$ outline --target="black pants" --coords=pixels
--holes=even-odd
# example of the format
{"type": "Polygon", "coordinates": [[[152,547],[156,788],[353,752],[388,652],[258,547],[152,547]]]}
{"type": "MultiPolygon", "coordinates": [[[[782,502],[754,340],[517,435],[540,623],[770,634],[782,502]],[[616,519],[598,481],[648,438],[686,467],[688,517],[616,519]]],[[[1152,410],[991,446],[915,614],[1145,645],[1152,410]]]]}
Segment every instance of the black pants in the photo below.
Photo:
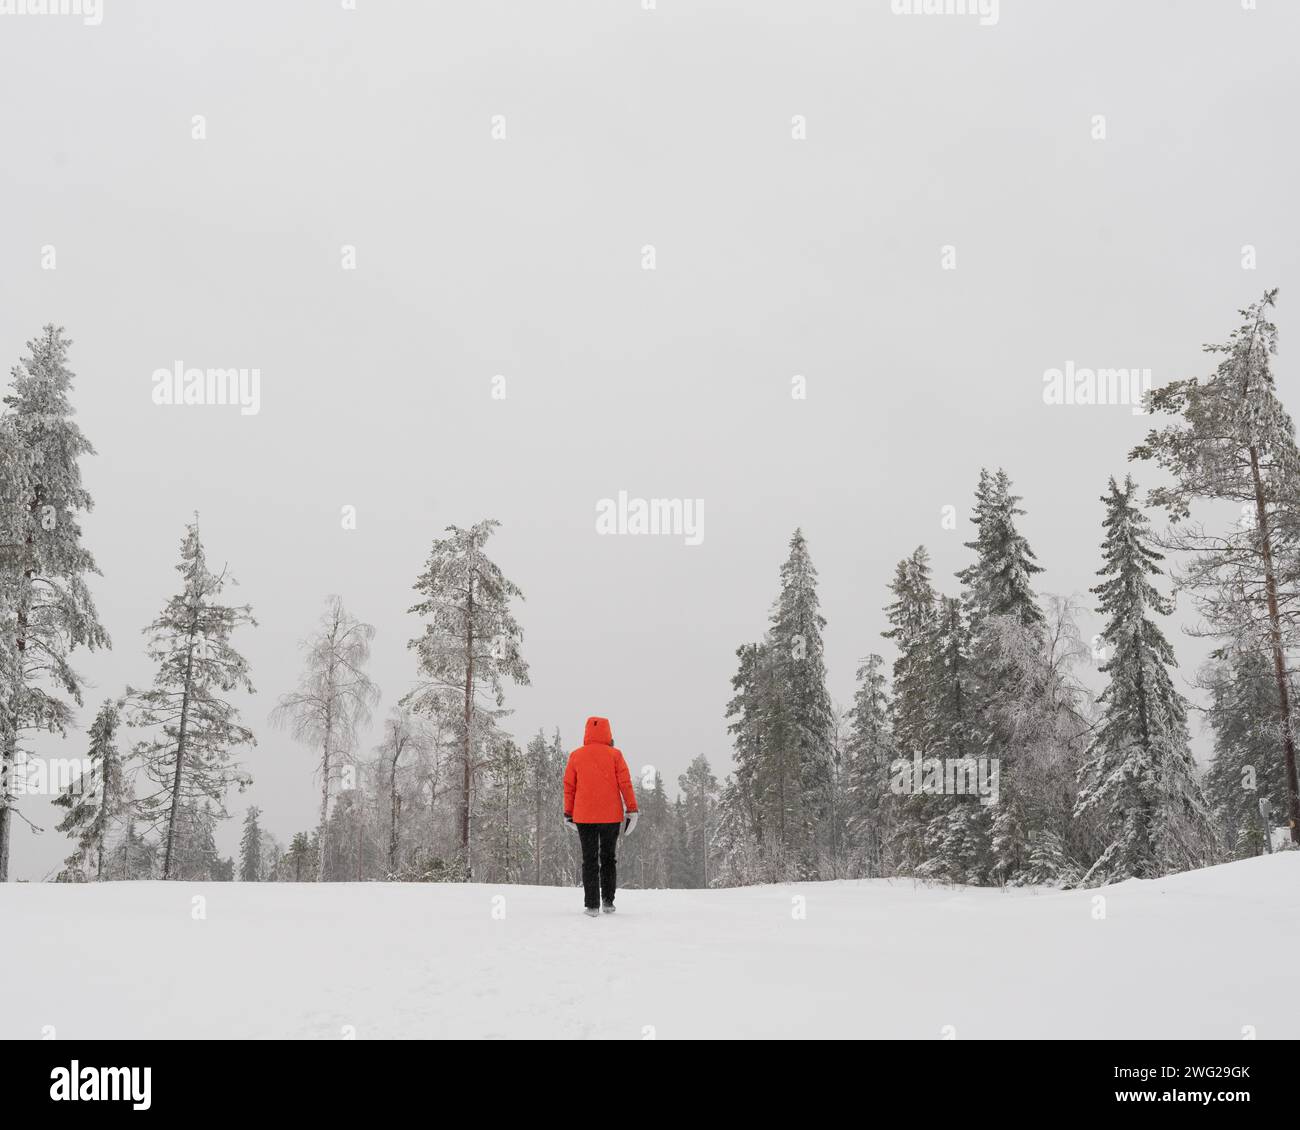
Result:
{"type": "Polygon", "coordinates": [[[590,909],[598,908],[603,900],[612,904],[616,890],[616,845],[622,821],[611,823],[591,823],[577,824],[582,850],[585,906],[590,909]]]}

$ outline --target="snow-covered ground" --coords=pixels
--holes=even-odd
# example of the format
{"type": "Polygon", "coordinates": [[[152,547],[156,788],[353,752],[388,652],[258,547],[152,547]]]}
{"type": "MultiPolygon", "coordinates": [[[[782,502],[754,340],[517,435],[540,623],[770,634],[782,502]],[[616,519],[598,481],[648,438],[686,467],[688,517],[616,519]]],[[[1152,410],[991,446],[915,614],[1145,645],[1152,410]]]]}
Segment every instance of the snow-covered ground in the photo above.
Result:
{"type": "Polygon", "coordinates": [[[39,1038],[49,1026],[59,1038],[192,1037],[746,1037],[1087,1037],[1240,1038],[1248,1025],[1262,1038],[1299,1038],[1300,853],[1287,853],[1151,882],[1128,882],[1100,891],[1063,892],[925,888],[907,882],[867,881],[703,891],[622,891],[616,915],[586,919],[577,890],[476,885],[340,885],[125,883],[80,886],[11,884],[0,888],[0,920],[19,949],[0,1000],[0,1038],[39,1038]],[[1104,895],[1104,919],[1093,902],[1104,895]]]}

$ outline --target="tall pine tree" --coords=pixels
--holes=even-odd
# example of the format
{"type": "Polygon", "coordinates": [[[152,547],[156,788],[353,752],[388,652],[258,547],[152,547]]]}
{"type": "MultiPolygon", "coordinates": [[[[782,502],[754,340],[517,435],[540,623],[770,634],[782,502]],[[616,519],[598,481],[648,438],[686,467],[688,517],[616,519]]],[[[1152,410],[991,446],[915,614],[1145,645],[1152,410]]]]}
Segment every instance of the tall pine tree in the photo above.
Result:
{"type": "Polygon", "coordinates": [[[737,650],[738,668],[730,683],[734,693],[727,707],[728,729],[733,738],[734,784],[737,794],[728,809],[728,836],[738,843],[752,841],[760,856],[768,838],[767,812],[779,801],[778,783],[772,779],[779,774],[779,762],[774,753],[776,733],[776,700],[771,647],[765,642],[742,645],[737,650]]]}
{"type": "Polygon", "coordinates": [[[226,817],[225,796],[232,783],[243,790],[252,778],[234,759],[237,747],[256,744],[252,732],[239,722],[239,709],[224,696],[233,691],[253,692],[247,662],[234,648],[230,640],[237,627],[255,624],[249,607],[224,604],[220,599],[226,586],[236,583],[226,569],[214,573],[208,564],[196,519],[186,529],[177,570],[182,576],[182,587],[146,631],[149,637],[148,654],[158,665],[151,689],[131,693],[134,726],[153,728],[154,736],[140,742],[135,750],[156,790],[142,798],[142,807],[164,835],[163,879],[181,875],[174,868],[179,823],[185,809],[185,831],[192,841],[187,866],[190,871],[207,866],[198,861],[208,822],[226,817]]]}
{"type": "Polygon", "coordinates": [[[893,805],[888,789],[889,767],[896,755],[889,720],[890,710],[882,657],[873,653],[864,660],[857,672],[858,684],[850,711],[845,790],[849,813],[845,822],[849,840],[850,877],[875,877],[887,874],[891,866],[884,849],[892,839],[893,805]]]}
{"type": "Polygon", "coordinates": [[[1297,776],[1296,723],[1286,651],[1296,643],[1296,620],[1300,613],[1300,587],[1295,582],[1295,547],[1300,541],[1300,459],[1293,423],[1278,397],[1269,359],[1277,352],[1277,329],[1268,316],[1278,294],[1274,289],[1240,313],[1244,321],[1225,342],[1204,349],[1223,358],[1209,378],[1175,381],[1149,395],[1150,410],[1180,417],[1178,422],[1151,431],[1129,458],[1152,460],[1173,476],[1174,483],[1150,491],[1149,502],[1165,508],[1175,528],[1168,544],[1196,555],[1180,582],[1194,593],[1213,630],[1237,650],[1260,652],[1268,658],[1273,670],[1279,750],[1287,787],[1287,818],[1292,842],[1300,844],[1300,781],[1297,776]],[[1226,534],[1212,534],[1189,520],[1195,500],[1227,500],[1242,509],[1244,520],[1226,534]]]}
{"type": "Polygon", "coordinates": [[[976,748],[971,753],[997,761],[1000,781],[998,803],[976,814],[983,821],[991,810],[989,877],[999,881],[1017,878],[1029,861],[1029,841],[1034,829],[1033,799],[1023,785],[1029,780],[1028,765],[1021,764],[1035,752],[1025,746],[1017,719],[1024,703],[1043,697],[1035,661],[1044,639],[1046,620],[1033,590],[1033,578],[1042,571],[1025,537],[1018,530],[1017,519],[1025,515],[1004,471],[981,471],[972,519],[977,535],[965,546],[975,552],[976,560],[959,573],[970,634],[971,666],[976,678],[970,683],[978,708],[972,728],[976,748]]]}
{"type": "Polygon", "coordinates": [[[529,683],[528,666],[521,655],[522,631],[512,611],[513,601],[524,599],[521,591],[484,552],[485,543],[500,523],[487,519],[467,529],[447,526],[448,537],[434,541],[425,569],[413,586],[423,598],[408,611],[427,620],[424,632],[407,645],[416,652],[424,684],[402,700],[416,710],[447,719],[455,729],[460,777],[460,853],[465,877],[471,872],[471,811],[478,773],[486,764],[497,740],[496,722],[504,713],[504,690],[506,679],[523,686],[529,683]]]}
{"type": "Polygon", "coordinates": [[[680,815],[684,825],[683,834],[687,850],[685,886],[702,888],[710,886],[714,877],[714,867],[712,863],[712,839],[717,827],[718,783],[705,756],[701,753],[692,760],[685,773],[679,776],[678,783],[681,794],[680,815]]]}
{"type": "Polygon", "coordinates": [[[92,508],[92,499],[81,483],[79,460],[95,451],[74,420],[70,397],[74,374],[67,367],[68,340],[61,329],[47,324],[41,336],[28,343],[29,355],[12,370],[11,390],[0,418],[0,667],[0,883],[8,880],[13,807],[11,791],[23,735],[41,730],[66,734],[73,706],[82,704],[82,680],[69,663],[68,654],[81,645],[91,650],[110,646],[86,582],[100,571],[83,543],[78,516],[92,508]]]}
{"type": "Polygon", "coordinates": [[[263,843],[263,833],[260,823],[261,810],[255,806],[249,806],[246,812],[241,839],[238,875],[241,882],[257,882],[261,880],[263,867],[262,851],[263,843]]]}
{"type": "Polygon", "coordinates": [[[1151,578],[1162,575],[1162,555],[1149,543],[1147,518],[1134,503],[1135,485],[1129,476],[1122,487],[1112,477],[1105,503],[1102,583],[1092,589],[1105,622],[1102,638],[1111,654],[1100,670],[1110,680],[1099,701],[1104,712],[1085,764],[1077,806],[1080,815],[1093,808],[1101,809],[1107,845],[1084,879],[1084,883],[1106,883],[1132,877],[1148,878],[1204,865],[1212,859],[1214,839],[1208,807],[1199,785],[1187,727],[1187,701],[1175,690],[1169,671],[1178,664],[1172,648],[1152,615],[1168,616],[1173,603],[1156,589],[1151,578]]]}
{"type": "Polygon", "coordinates": [[[818,878],[819,857],[822,852],[830,782],[834,714],[827,686],[822,635],[826,622],[820,614],[816,572],[802,530],[796,529],[789,543],[789,554],[781,569],[781,589],[771,613],[769,635],[776,689],[776,743],[778,808],[773,821],[781,849],[796,867],[798,878],[818,878]]]}
{"type": "MultiPolygon", "coordinates": [[[[908,558],[898,562],[889,590],[893,598],[884,611],[890,627],[882,633],[898,650],[893,663],[889,726],[896,757],[911,763],[915,757],[926,758],[933,754],[935,690],[933,680],[936,667],[936,607],[938,598],[932,585],[928,551],[919,545],[908,558]]],[[[925,859],[924,833],[930,818],[942,809],[942,801],[915,791],[900,795],[891,792],[885,803],[890,815],[890,839],[882,846],[895,867],[905,873],[913,873],[925,859]]]]}

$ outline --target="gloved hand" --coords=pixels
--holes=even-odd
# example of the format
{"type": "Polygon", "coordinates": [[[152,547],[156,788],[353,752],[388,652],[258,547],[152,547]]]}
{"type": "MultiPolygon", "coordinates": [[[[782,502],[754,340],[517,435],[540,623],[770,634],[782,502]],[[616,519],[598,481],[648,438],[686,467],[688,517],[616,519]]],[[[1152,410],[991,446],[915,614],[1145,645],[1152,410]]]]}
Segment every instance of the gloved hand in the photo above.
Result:
{"type": "Polygon", "coordinates": [[[565,827],[572,831],[577,832],[577,826],[574,822],[571,815],[565,812],[564,817],[564,821],[565,827]]]}
{"type": "Polygon", "coordinates": [[[634,811],[626,814],[626,821],[624,835],[630,835],[633,831],[636,825],[638,818],[638,812],[634,811]]]}

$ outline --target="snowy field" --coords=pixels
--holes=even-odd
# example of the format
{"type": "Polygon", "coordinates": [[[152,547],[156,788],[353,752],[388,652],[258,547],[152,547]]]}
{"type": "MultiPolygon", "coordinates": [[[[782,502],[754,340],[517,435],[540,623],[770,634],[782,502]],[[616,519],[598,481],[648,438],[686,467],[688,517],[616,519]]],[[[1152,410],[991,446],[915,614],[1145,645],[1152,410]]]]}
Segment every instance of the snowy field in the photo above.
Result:
{"type": "Polygon", "coordinates": [[[264,1038],[536,1037],[659,1038],[708,1037],[1036,1037],[1240,1038],[1247,1025],[1263,1038],[1300,1038],[1295,1002],[1300,999],[1300,853],[1288,853],[1151,882],[1129,881],[1097,893],[921,888],[908,882],[868,881],[708,891],[623,891],[617,914],[593,920],[581,915],[578,890],[474,885],[342,885],[123,883],[84,886],[11,884],[0,888],[0,920],[23,947],[4,990],[0,1038],[39,1038],[48,1025],[59,1038],[196,1037],[264,1038]],[[1105,918],[1094,918],[1096,894],[1105,896],[1105,918]],[[195,918],[194,896],[204,897],[206,918],[195,918]]]}

